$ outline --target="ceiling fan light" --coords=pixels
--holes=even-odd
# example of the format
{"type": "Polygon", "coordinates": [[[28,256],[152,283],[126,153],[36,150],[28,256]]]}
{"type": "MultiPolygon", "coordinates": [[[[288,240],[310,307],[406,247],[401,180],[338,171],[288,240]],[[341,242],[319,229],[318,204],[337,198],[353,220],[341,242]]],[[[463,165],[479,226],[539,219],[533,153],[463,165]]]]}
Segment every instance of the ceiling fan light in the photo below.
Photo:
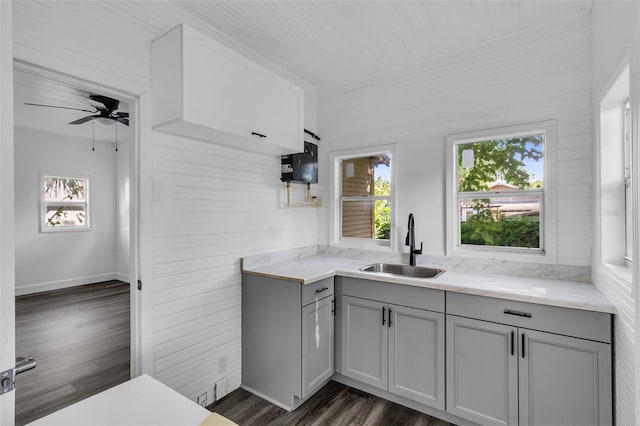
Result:
{"type": "Polygon", "coordinates": [[[104,127],[107,127],[112,126],[116,123],[112,119],[104,117],[98,117],[93,120],[96,122],[100,125],[104,127]]]}

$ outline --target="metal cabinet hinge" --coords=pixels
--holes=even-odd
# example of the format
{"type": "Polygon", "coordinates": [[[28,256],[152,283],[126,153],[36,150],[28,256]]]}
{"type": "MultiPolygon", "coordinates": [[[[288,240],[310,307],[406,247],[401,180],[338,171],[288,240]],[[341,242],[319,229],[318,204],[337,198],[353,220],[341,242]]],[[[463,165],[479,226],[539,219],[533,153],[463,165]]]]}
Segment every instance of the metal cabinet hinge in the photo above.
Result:
{"type": "Polygon", "coordinates": [[[37,364],[34,358],[30,357],[17,357],[16,360],[16,364],[14,368],[0,372],[0,395],[14,390],[15,386],[15,376],[22,373],[35,368],[37,364]]]}

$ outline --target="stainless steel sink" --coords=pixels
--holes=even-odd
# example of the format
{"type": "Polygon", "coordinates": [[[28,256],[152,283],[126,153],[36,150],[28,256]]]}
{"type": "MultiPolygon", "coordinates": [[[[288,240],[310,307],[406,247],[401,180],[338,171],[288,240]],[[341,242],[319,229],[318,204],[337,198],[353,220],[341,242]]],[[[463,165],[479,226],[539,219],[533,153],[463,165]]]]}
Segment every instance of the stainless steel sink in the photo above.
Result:
{"type": "Polygon", "coordinates": [[[446,271],[436,268],[414,266],[399,264],[376,263],[360,268],[360,271],[381,274],[385,274],[416,278],[434,278],[446,271]]]}

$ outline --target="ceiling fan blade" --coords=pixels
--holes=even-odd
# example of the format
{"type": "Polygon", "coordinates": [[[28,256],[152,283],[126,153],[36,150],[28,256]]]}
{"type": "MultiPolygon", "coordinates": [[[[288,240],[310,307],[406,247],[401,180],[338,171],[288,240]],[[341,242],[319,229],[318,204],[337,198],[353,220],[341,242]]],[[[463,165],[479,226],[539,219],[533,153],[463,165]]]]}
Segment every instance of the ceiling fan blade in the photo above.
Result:
{"type": "Polygon", "coordinates": [[[73,125],[77,125],[82,124],[91,120],[95,118],[100,117],[100,115],[96,115],[92,116],[86,116],[84,117],[68,123],[68,124],[73,125]]]}
{"type": "Polygon", "coordinates": [[[38,106],[54,108],[63,109],[74,110],[92,113],[94,113],[97,111],[93,111],[84,109],[68,107],[51,105],[40,104],[32,103],[24,103],[25,105],[38,106]]]}
{"type": "Polygon", "coordinates": [[[119,117],[115,119],[117,120],[117,121],[125,125],[129,126],[129,119],[125,117],[119,117]]]}
{"type": "Polygon", "coordinates": [[[97,110],[100,111],[109,112],[108,108],[101,102],[91,99],[87,99],[87,102],[97,110]]]}

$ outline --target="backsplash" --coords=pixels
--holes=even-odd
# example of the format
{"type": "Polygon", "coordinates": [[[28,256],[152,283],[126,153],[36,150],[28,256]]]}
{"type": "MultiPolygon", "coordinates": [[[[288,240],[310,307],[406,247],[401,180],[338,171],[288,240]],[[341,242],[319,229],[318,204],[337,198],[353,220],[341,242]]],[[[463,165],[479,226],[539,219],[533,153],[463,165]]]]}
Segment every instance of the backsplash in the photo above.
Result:
{"type": "MultiPolygon", "coordinates": [[[[556,265],[506,261],[491,259],[477,259],[428,255],[418,255],[417,260],[417,265],[435,267],[451,271],[480,272],[534,278],[587,282],[591,282],[591,267],[556,265]]],[[[372,262],[403,263],[408,263],[408,254],[395,252],[391,253],[387,252],[327,246],[321,245],[251,256],[243,258],[243,266],[248,269],[313,255],[364,260],[372,262]]]]}

